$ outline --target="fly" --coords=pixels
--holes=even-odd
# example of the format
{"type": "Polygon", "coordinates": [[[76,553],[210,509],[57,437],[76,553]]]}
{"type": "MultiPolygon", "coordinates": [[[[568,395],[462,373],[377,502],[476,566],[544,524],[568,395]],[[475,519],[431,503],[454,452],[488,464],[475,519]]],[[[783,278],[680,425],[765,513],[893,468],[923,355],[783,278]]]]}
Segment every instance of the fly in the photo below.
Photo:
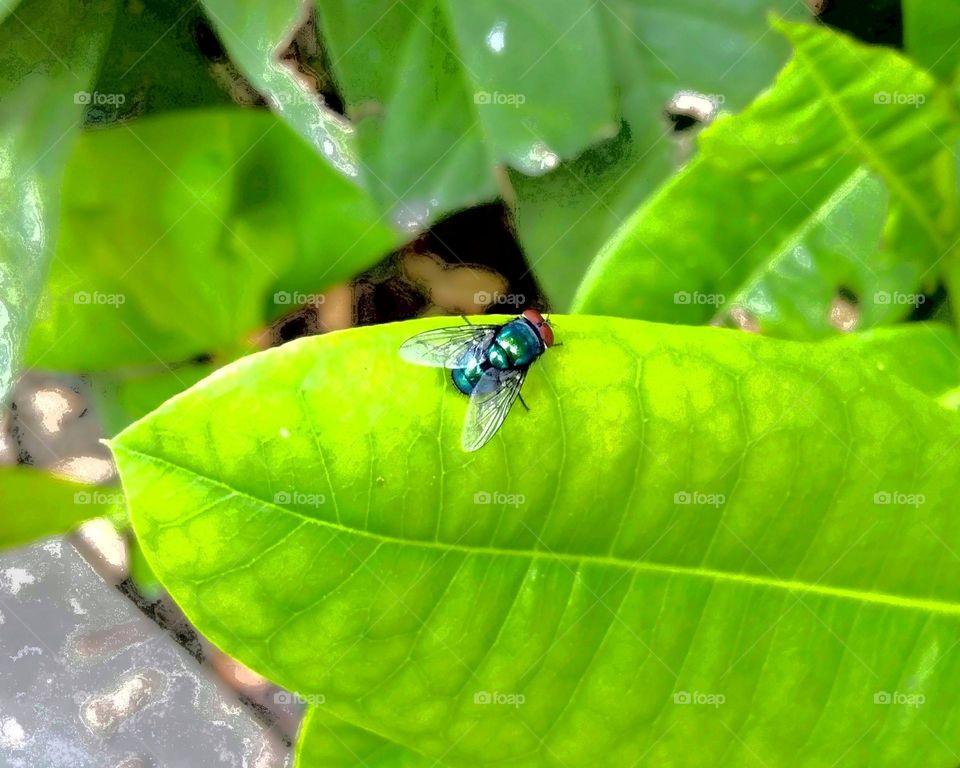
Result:
{"type": "Polygon", "coordinates": [[[457,389],[470,398],[461,440],[463,449],[469,452],[476,451],[488,442],[501,426],[520,392],[529,367],[554,343],[553,333],[548,321],[536,310],[527,309],[519,317],[502,325],[467,325],[426,331],[407,340],[400,347],[400,356],[409,363],[450,369],[453,382],[457,389]]]}

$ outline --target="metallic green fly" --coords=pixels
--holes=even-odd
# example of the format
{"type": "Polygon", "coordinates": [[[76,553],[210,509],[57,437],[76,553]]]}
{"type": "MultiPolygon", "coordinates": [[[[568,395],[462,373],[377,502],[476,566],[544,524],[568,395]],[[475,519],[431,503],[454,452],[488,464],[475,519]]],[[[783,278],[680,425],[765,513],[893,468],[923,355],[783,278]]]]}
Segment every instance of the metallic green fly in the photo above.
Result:
{"type": "Polygon", "coordinates": [[[454,386],[470,398],[461,440],[464,451],[476,451],[489,441],[501,426],[517,398],[530,365],[554,343],[553,333],[548,321],[536,310],[527,309],[517,318],[503,325],[472,325],[442,328],[420,333],[401,344],[400,355],[404,360],[416,364],[450,369],[454,386]]]}

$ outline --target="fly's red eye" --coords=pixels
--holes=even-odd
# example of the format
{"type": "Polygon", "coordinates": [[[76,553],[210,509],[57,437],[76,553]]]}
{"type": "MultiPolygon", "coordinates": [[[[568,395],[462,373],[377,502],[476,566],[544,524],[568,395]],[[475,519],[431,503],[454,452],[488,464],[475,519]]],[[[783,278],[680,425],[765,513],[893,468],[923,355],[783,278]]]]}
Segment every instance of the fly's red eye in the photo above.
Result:
{"type": "Polygon", "coordinates": [[[552,330],[549,324],[537,310],[531,309],[526,309],[522,314],[523,317],[535,326],[540,337],[546,347],[552,346],[554,342],[554,338],[552,330]]]}

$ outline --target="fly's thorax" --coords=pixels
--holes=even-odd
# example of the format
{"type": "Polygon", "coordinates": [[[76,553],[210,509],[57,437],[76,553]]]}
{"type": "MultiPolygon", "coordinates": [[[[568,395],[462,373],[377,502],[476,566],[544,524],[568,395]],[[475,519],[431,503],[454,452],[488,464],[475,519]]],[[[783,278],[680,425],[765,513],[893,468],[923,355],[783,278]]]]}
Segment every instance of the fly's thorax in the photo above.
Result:
{"type": "Polygon", "coordinates": [[[473,351],[469,351],[461,361],[462,367],[452,369],[451,374],[454,383],[458,390],[464,394],[470,395],[473,391],[483,374],[482,361],[473,351]]]}
{"type": "Polygon", "coordinates": [[[495,367],[501,370],[526,366],[533,362],[544,350],[543,344],[534,327],[526,320],[521,318],[510,322],[503,326],[497,334],[487,354],[490,363],[495,367]]]}

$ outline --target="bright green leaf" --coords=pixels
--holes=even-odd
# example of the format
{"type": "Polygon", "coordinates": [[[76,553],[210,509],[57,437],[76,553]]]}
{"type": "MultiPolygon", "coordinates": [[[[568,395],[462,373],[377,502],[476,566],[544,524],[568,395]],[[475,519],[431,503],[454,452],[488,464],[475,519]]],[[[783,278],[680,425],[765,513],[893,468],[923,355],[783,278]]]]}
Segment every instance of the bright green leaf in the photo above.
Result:
{"type": "Polygon", "coordinates": [[[231,349],[265,321],[327,287],[344,281],[383,257],[395,244],[395,235],[379,223],[378,215],[362,192],[323,161],[279,119],[266,112],[232,109],[172,113],[84,136],[70,162],[63,188],[62,237],[29,348],[29,362],[55,369],[104,370],[122,366],[178,363],[203,355],[231,349]]]}
{"type": "Polygon", "coordinates": [[[4,3],[0,26],[0,401],[11,389],[56,239],[58,195],[63,166],[75,131],[80,127],[80,94],[89,87],[107,42],[115,10],[112,0],[48,2],[44,0],[25,0],[20,4],[4,3]]]}
{"type": "Polygon", "coordinates": [[[930,396],[938,396],[960,383],[960,347],[955,333],[948,325],[937,323],[911,323],[882,331],[873,331],[860,335],[855,342],[865,357],[869,357],[880,371],[889,371],[900,377],[903,381],[930,396]]]}
{"type": "Polygon", "coordinates": [[[348,765],[371,766],[378,768],[437,768],[438,762],[370,732],[345,723],[325,713],[322,706],[313,706],[308,711],[301,725],[296,748],[295,768],[341,768],[348,765]]]}
{"type": "Polygon", "coordinates": [[[922,295],[882,290],[916,285],[916,274],[887,251],[880,251],[880,241],[886,212],[887,194],[882,183],[863,169],[859,169],[801,223],[796,232],[750,274],[730,299],[731,306],[745,309],[749,317],[758,319],[760,329],[767,334],[790,338],[818,338],[835,334],[839,326],[831,316],[831,304],[839,298],[837,290],[854,288],[868,300],[857,307],[859,325],[872,326],[895,314],[901,304],[916,305],[925,300],[922,295]]]}
{"type": "Polygon", "coordinates": [[[158,599],[163,593],[162,586],[151,568],[144,555],[137,538],[133,537],[129,541],[130,550],[129,561],[129,574],[138,591],[149,600],[158,599]]]}
{"type": "Polygon", "coordinates": [[[799,338],[817,338],[832,331],[827,322],[831,301],[841,287],[859,296],[862,327],[899,319],[912,309],[922,283],[931,284],[956,223],[955,172],[947,145],[940,140],[950,132],[948,113],[931,78],[892,50],[861,45],[827,29],[797,25],[781,25],[795,47],[795,56],[770,91],[739,115],[721,119],[701,135],[701,156],[635,213],[596,259],[574,302],[577,311],[690,323],[707,322],[724,300],[727,312],[736,302],[746,306],[762,331],[799,338]],[[872,177],[880,179],[890,199],[887,207],[872,177]],[[882,226],[883,246],[876,242],[882,226]]]}
{"type": "Polygon", "coordinates": [[[955,686],[960,656],[953,652],[960,627],[960,530],[954,508],[960,488],[960,420],[911,383],[894,352],[898,347],[928,350],[916,364],[935,369],[955,354],[925,327],[885,330],[816,344],[788,342],[723,329],[654,325],[626,319],[556,317],[559,346],[534,365],[523,390],[531,411],[514,410],[495,439],[477,454],[463,454],[459,443],[465,403],[444,372],[404,365],[396,350],[411,334],[452,321],[439,318],[311,337],[238,361],[126,430],[112,442],[138,536],[157,575],[201,631],[227,652],[293,691],[322,696],[330,714],[452,766],[506,763],[539,766],[629,765],[641,755],[652,765],[827,765],[841,758],[851,765],[945,766],[959,748],[955,686]]]}
{"type": "Polygon", "coordinates": [[[0,467],[0,548],[16,547],[49,536],[66,533],[87,519],[111,515],[121,501],[121,495],[117,490],[72,482],[39,470],[23,467],[0,467]]]}

